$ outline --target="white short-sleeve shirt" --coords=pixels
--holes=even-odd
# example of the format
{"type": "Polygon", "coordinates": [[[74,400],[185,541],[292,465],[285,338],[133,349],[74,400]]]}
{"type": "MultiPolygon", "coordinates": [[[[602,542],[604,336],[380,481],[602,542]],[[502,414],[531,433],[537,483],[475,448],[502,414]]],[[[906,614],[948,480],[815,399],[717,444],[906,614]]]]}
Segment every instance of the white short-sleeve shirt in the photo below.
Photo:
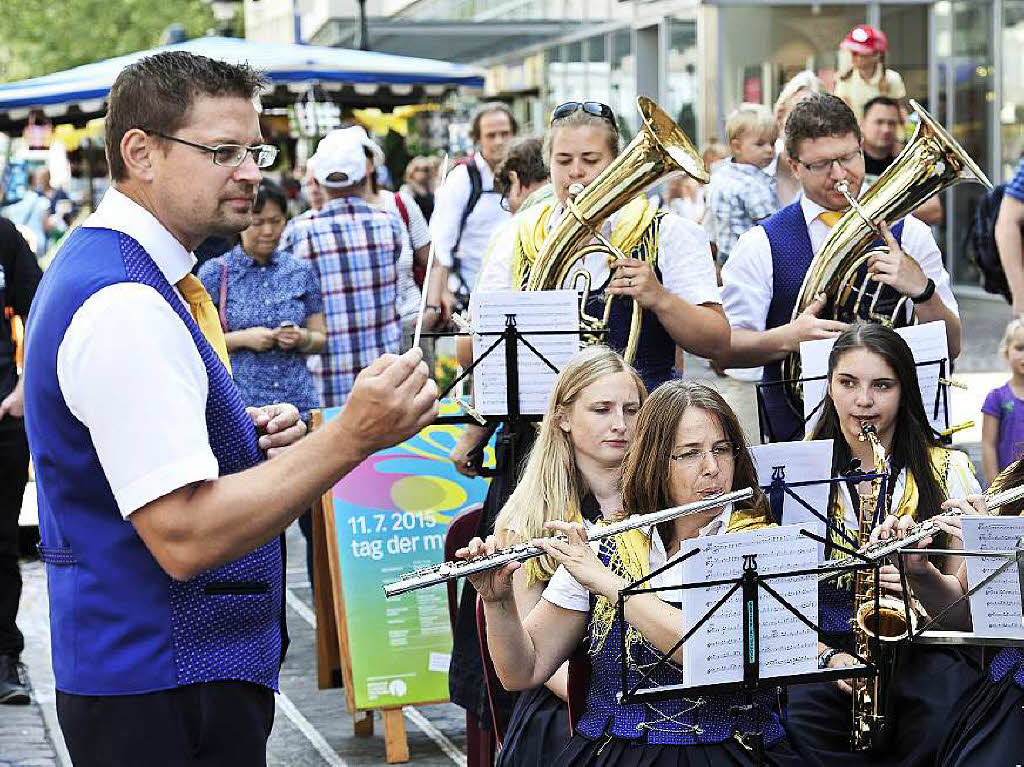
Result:
{"type": "MultiPolygon", "coordinates": [[[[706,232],[697,224],[672,213],[666,213],[661,221],[658,236],[658,266],[662,274],[662,285],[671,293],[693,304],[720,304],[722,300],[706,232]]],[[[515,237],[513,228],[511,234],[494,242],[476,284],[476,291],[512,289],[511,276],[515,250],[515,237]]],[[[606,256],[602,253],[592,253],[578,261],[563,284],[563,288],[573,289],[571,275],[578,268],[584,268],[590,273],[592,291],[597,292],[610,278],[606,256]]],[[[617,214],[606,220],[602,228],[602,234],[609,238],[617,218],[617,214]]],[[[562,214],[562,210],[559,206],[550,214],[548,226],[549,231],[555,226],[562,214]]]]}
{"type": "MultiPolygon", "coordinates": [[[[165,299],[153,287],[127,282],[104,287],[86,299],[73,316],[57,351],[57,376],[62,395],[71,413],[88,428],[95,450],[119,508],[124,518],[148,503],[186,485],[216,478],[220,472],[209,442],[205,414],[208,389],[207,372],[189,330],[165,299]]],[[[128,234],[140,243],[172,286],[189,273],[196,259],[144,208],[111,186],[95,211],[82,226],[111,229],[128,234]]]]}
{"type": "MultiPolygon", "coordinates": [[[[573,577],[564,566],[559,566],[550,580],[542,595],[543,599],[562,608],[579,612],[588,612],[590,608],[590,592],[573,577]]],[[[675,587],[662,592],[657,592],[663,600],[677,603],[682,601],[682,590],[677,587],[682,581],[682,576],[678,567],[672,567],[658,574],[648,582],[651,587],[675,587]]],[[[651,538],[650,557],[650,568],[652,572],[664,566],[669,560],[663,543],[656,527],[645,530],[651,538]]],[[[727,504],[721,513],[698,531],[698,537],[720,534],[727,530],[732,515],[732,504],[727,504]]],[[[600,546],[600,541],[594,541],[590,544],[596,553],[600,546]]],[[[684,551],[680,550],[674,557],[680,556],[684,551]]]]}
{"type": "MultiPolygon", "coordinates": [[[[754,226],[739,238],[722,270],[723,287],[722,292],[724,308],[732,327],[760,331],[766,330],[766,320],[773,293],[773,265],[770,244],[763,226],[754,226]]],[[[904,251],[918,262],[926,276],[935,281],[938,298],[953,312],[958,315],[958,305],[950,286],[950,277],[943,264],[942,255],[928,226],[912,215],[903,219],[904,225],[901,246],[904,251]]],[[[827,209],[801,195],[800,202],[813,250],[816,254],[827,240],[830,229],[818,216],[827,209]]]]}

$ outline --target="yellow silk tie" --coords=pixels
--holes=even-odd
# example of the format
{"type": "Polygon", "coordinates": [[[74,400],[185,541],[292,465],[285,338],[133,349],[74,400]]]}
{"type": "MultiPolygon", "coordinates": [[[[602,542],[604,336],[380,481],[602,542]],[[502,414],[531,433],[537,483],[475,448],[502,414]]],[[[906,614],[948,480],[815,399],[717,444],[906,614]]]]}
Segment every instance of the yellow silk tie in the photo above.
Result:
{"type": "Polygon", "coordinates": [[[822,221],[830,228],[834,226],[843,216],[843,212],[826,210],[818,214],[817,219],[822,221]]]}
{"type": "Polygon", "coordinates": [[[192,315],[203,334],[230,374],[231,366],[224,335],[220,322],[219,315],[208,293],[200,280],[192,274],[188,274],[177,282],[176,286],[189,306],[192,315]]]}

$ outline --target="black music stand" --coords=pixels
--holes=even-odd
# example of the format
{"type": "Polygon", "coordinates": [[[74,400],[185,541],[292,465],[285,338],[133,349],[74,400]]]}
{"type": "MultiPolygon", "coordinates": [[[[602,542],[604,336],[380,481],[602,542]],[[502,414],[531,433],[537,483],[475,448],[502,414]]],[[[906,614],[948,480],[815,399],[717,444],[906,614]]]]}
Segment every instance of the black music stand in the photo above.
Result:
{"type": "MultiPolygon", "coordinates": [[[[824,403],[824,397],[806,417],[801,414],[795,414],[804,428],[797,427],[797,432],[782,438],[776,437],[776,429],[768,414],[764,394],[764,389],[786,386],[790,384],[801,384],[805,382],[827,380],[827,375],[782,379],[774,381],[760,381],[755,383],[760,443],[791,441],[803,439],[807,423],[819,413],[824,403]]],[[[932,419],[942,416],[946,431],[950,428],[948,391],[950,384],[946,374],[947,358],[940,359],[915,362],[916,367],[937,365],[939,369],[939,380],[932,406],[932,419]]],[[[939,433],[940,438],[949,441],[945,434],[939,433]]]]}
{"type": "Polygon", "coordinates": [[[940,630],[935,628],[948,613],[982,589],[1007,570],[1013,567],[1017,568],[1022,604],[1024,606],[1024,535],[1017,540],[1015,549],[1000,551],[946,549],[901,549],[897,551],[905,614],[909,616],[913,614],[909,596],[910,592],[906,569],[903,564],[903,557],[914,555],[958,555],[966,557],[976,557],[997,558],[1007,560],[994,571],[983,578],[960,597],[918,628],[911,627],[909,638],[911,642],[922,644],[936,644],[956,646],[969,646],[1024,647],[1024,637],[998,637],[980,636],[972,631],[940,630]]]}
{"type": "MultiPolygon", "coordinates": [[[[467,414],[440,416],[435,420],[435,424],[456,425],[475,423],[489,427],[488,434],[469,454],[477,459],[477,468],[481,476],[495,476],[503,472],[516,473],[520,458],[515,454],[516,436],[534,423],[543,419],[541,414],[522,414],[519,399],[520,382],[518,342],[522,342],[527,349],[556,374],[561,371],[532,344],[526,336],[577,335],[602,333],[607,331],[576,330],[554,331],[520,331],[517,326],[515,313],[505,314],[506,324],[503,331],[479,332],[472,334],[484,337],[494,337],[494,341],[438,396],[442,400],[460,383],[469,376],[481,361],[502,346],[505,358],[506,380],[506,413],[502,415],[491,415],[478,418],[467,414]],[[509,458],[505,466],[497,466],[492,469],[482,465],[484,449],[494,431],[500,424],[505,426],[500,439],[505,440],[509,458]]],[[[423,337],[444,337],[463,336],[462,332],[442,332],[422,333],[423,337]]]]}
{"type": "MultiPolygon", "coordinates": [[[[729,585],[729,589],[682,637],[668,652],[656,651],[660,657],[648,668],[639,670],[640,680],[631,688],[629,682],[629,657],[626,644],[626,631],[621,632],[621,692],[617,701],[621,704],[644,703],[695,695],[741,693],[744,702],[738,709],[754,710],[753,695],[761,690],[850,678],[872,678],[880,673],[878,666],[854,652],[850,653],[862,664],[836,669],[823,669],[803,674],[763,678],[760,674],[760,614],[758,606],[759,593],[763,591],[819,636],[837,636],[837,632],[828,632],[802,614],[770,585],[770,581],[784,578],[852,572],[869,569],[874,572],[876,605],[879,599],[878,579],[879,563],[872,562],[853,550],[846,550],[848,554],[863,561],[848,565],[835,565],[762,575],[757,570],[756,555],[743,555],[742,575],[738,578],[656,587],[643,585],[651,579],[699,552],[698,548],[671,560],[648,575],[630,584],[619,592],[617,607],[619,624],[625,627],[624,606],[626,598],[636,593],[653,593],[680,588],[684,590],[729,585]],[[741,592],[743,605],[743,681],[689,687],[681,684],[644,687],[658,668],[671,662],[671,656],[678,650],[737,592],[741,592]]],[[[741,741],[754,751],[756,765],[764,765],[764,745],[759,733],[740,733],[741,741]]],[[[802,528],[800,534],[822,543],[826,540],[802,528]]],[[[872,653],[879,658],[880,641],[873,639],[872,653]]]]}

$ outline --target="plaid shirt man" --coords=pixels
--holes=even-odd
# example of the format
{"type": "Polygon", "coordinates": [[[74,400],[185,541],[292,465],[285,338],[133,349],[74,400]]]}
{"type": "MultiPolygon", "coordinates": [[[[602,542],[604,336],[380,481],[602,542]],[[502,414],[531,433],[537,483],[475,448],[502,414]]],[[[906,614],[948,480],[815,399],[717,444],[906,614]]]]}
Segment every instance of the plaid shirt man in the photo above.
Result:
{"type": "Polygon", "coordinates": [[[323,299],[327,335],[319,371],[313,371],[323,407],[343,406],[358,373],[380,355],[400,352],[401,326],[398,313],[397,264],[402,248],[401,221],[391,213],[372,207],[358,196],[345,196],[328,201],[324,208],[308,217],[292,220],[282,235],[280,248],[310,262],[318,276],[323,299]]]}
{"type": "Polygon", "coordinates": [[[778,208],[776,177],[754,165],[738,163],[727,160],[717,164],[713,171],[708,193],[708,207],[714,220],[719,263],[724,264],[739,237],[758,222],[771,216],[778,208]]]}

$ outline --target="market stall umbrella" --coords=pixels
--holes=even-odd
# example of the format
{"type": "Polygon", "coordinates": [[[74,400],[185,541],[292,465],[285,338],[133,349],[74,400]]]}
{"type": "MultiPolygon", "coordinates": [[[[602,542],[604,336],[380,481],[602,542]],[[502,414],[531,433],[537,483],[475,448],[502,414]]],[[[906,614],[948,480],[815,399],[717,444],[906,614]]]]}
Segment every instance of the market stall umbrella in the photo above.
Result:
{"type": "Polygon", "coordinates": [[[266,107],[281,106],[292,103],[312,85],[321,89],[324,98],[352,107],[388,107],[434,100],[455,88],[483,88],[483,72],[478,68],[441,61],[346,49],[292,44],[259,43],[237,38],[204,37],[80,66],[61,72],[17,82],[0,85],[0,130],[7,131],[23,128],[31,110],[40,109],[54,121],[80,123],[104,113],[110,88],[122,68],[141,58],[161,51],[182,50],[233,63],[246,62],[264,73],[272,86],[260,99],[266,107]]]}

